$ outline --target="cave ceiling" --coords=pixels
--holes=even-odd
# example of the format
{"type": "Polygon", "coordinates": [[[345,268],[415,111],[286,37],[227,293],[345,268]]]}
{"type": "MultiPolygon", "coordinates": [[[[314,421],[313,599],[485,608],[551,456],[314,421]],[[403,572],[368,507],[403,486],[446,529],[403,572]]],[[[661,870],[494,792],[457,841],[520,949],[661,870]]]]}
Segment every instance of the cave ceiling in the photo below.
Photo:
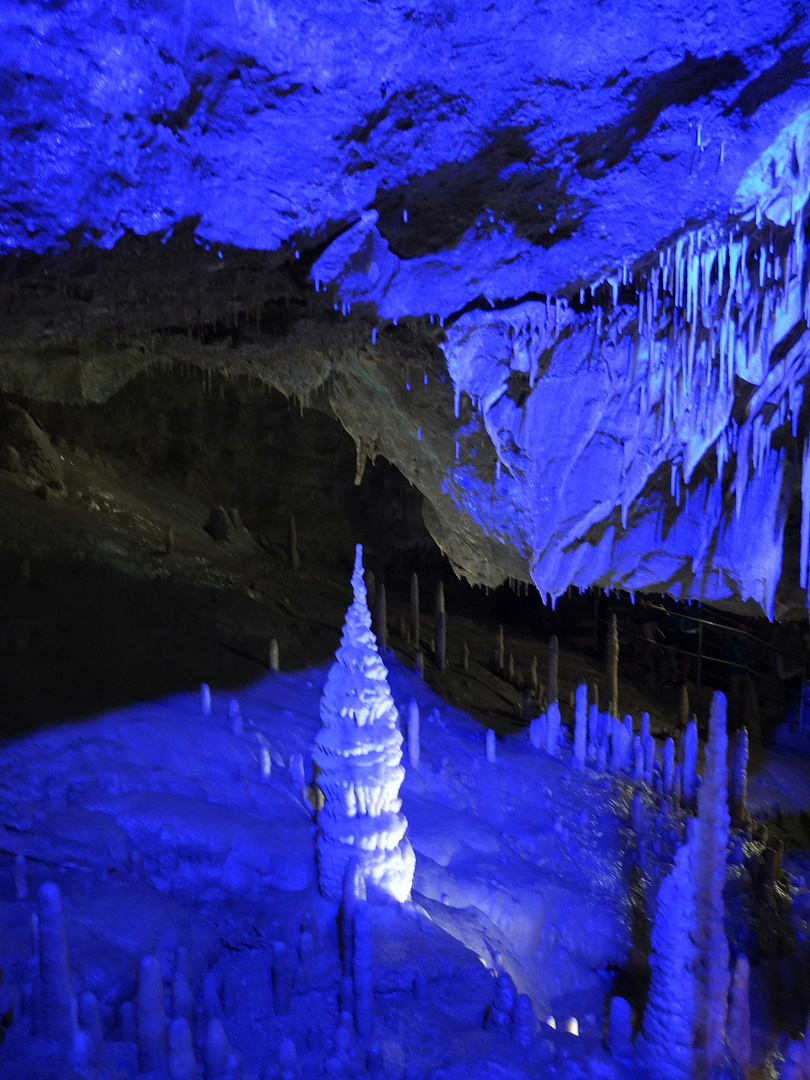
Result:
{"type": "Polygon", "coordinates": [[[804,3],[510,3],[188,0],[182,3],[67,0],[3,5],[0,11],[0,390],[21,399],[81,404],[106,401],[138,374],[182,365],[255,379],[336,417],[356,442],[358,482],[368,461],[386,457],[423,494],[426,525],[459,574],[481,584],[530,579],[547,598],[593,585],[750,606],[781,618],[805,605],[810,521],[807,379],[810,372],[807,225],[810,184],[810,23],[804,3]]]}

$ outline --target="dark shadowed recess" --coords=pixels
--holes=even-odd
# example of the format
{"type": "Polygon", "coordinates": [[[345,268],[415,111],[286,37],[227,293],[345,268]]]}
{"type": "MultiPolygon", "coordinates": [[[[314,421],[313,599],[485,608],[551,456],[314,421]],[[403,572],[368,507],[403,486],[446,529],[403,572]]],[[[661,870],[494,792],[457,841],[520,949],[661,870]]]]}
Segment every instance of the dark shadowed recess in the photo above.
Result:
{"type": "MultiPolygon", "coordinates": [[[[254,540],[251,550],[213,542],[203,532],[190,547],[184,533],[185,510],[177,517],[177,556],[124,535],[110,516],[100,512],[90,519],[77,508],[77,490],[54,505],[21,488],[3,486],[0,525],[0,736],[198,687],[201,682],[235,689],[267,674],[269,639],[277,637],[285,670],[320,663],[335,651],[348,597],[348,582],[354,543],[364,543],[368,561],[385,580],[405,582],[412,570],[444,563],[422,520],[421,497],[386,460],[367,464],[361,486],[355,486],[355,444],[336,420],[320,409],[299,410],[298,404],[247,379],[203,378],[194,370],[139,376],[106,403],[81,407],[17,400],[74,459],[76,449],[111,464],[126,489],[138,494],[153,481],[169,482],[183,505],[198,505],[200,530],[211,505],[235,508],[254,540]],[[295,514],[302,572],[292,575],[289,560],[289,514],[295,514]]],[[[169,494],[159,502],[164,514],[174,498],[169,494]]]]}
{"type": "Polygon", "coordinates": [[[635,99],[631,108],[620,122],[600,128],[594,133],[582,136],[575,145],[579,172],[588,179],[600,179],[625,159],[635,145],[647,136],[661,112],[671,105],[687,105],[718,90],[726,88],[746,77],[747,69],[737,55],[727,52],[718,57],[696,58],[688,54],[681,63],[652,77],[642,84],[632,84],[627,90],[635,90],[635,99]]]}
{"type": "Polygon", "coordinates": [[[570,199],[557,167],[537,159],[526,137],[527,128],[502,128],[473,157],[461,162],[446,162],[425,175],[411,177],[406,184],[379,192],[373,205],[380,215],[379,230],[397,256],[409,259],[455,246],[476,222],[482,231],[497,227],[499,221],[511,222],[517,233],[536,245],[548,248],[573,234],[585,209],[580,200],[570,199]],[[408,212],[409,222],[403,222],[403,210],[408,212]]]}
{"type": "Polygon", "coordinates": [[[810,51],[810,40],[785,50],[777,61],[744,87],[731,105],[722,114],[729,117],[736,109],[744,117],[750,117],[766,102],[786,92],[794,83],[807,78],[810,73],[810,61],[806,57],[810,51]]]}

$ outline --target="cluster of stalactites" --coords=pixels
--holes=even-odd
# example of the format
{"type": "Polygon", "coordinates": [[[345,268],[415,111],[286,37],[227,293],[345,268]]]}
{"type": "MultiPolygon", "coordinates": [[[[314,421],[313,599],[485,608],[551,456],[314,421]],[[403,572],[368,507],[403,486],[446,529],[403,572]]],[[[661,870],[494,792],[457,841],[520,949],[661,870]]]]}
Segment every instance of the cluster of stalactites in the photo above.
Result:
{"type": "MultiPolygon", "coordinates": [[[[715,471],[724,490],[733,489],[738,519],[753,479],[766,479],[780,490],[787,490],[789,461],[783,446],[797,437],[806,376],[810,373],[810,351],[804,338],[785,340],[793,328],[810,319],[810,262],[807,255],[807,203],[787,225],[742,223],[722,238],[708,229],[690,231],[657,253],[652,265],[627,267],[580,290],[579,306],[562,299],[526,302],[508,311],[474,313],[475,322],[458,321],[445,348],[455,382],[456,399],[465,388],[484,413],[505,393],[505,380],[496,378],[482,394],[477,394],[475,350],[488,348],[487,325],[500,326],[510,342],[509,370],[526,374],[532,390],[551,349],[567,329],[594,333],[595,352],[604,344],[624,353],[627,361],[617,365],[618,381],[611,375],[613,394],[637,397],[637,409],[643,423],[632,462],[627,460],[618,499],[623,529],[627,527],[629,510],[657,468],[670,462],[670,495],[679,507],[696,468],[702,462],[715,471]],[[748,385],[746,409],[735,408],[742,384],[748,385]],[[454,365],[454,352],[472,358],[454,365]],[[734,468],[730,478],[723,478],[728,463],[734,468]]],[[[801,577],[803,588],[808,584],[810,556],[810,442],[804,453],[801,577]]],[[[508,467],[510,448],[499,444],[498,430],[490,433],[501,463],[508,467]]],[[[780,533],[783,521],[774,521],[774,530],[780,533]]],[[[496,487],[502,472],[496,467],[496,487]]]]}

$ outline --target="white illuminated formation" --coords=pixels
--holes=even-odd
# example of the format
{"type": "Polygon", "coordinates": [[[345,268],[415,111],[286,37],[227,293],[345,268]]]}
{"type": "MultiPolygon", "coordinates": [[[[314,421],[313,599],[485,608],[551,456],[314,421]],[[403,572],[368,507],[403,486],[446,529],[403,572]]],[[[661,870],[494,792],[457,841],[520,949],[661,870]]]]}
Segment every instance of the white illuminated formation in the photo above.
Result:
{"type": "Polygon", "coordinates": [[[354,599],[346,615],[341,642],[326,682],[319,709],[323,725],[316,736],[313,759],[319,770],[317,782],[325,800],[318,816],[317,854],[320,892],[329,900],[340,900],[345,867],[352,855],[359,857],[366,881],[401,901],[409,899],[416,857],[406,836],[407,821],[400,811],[399,790],[405,774],[401,762],[402,737],[397,727],[398,712],[391,695],[385,667],[379,655],[367,603],[362,564],[362,546],[358,544],[352,580],[354,599]]]}

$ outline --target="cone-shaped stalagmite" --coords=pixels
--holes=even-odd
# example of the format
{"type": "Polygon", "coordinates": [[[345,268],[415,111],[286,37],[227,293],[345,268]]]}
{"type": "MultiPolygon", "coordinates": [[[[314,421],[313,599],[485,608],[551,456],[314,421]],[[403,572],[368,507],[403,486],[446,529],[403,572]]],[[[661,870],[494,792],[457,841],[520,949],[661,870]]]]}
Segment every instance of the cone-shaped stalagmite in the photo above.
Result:
{"type": "Polygon", "coordinates": [[[400,811],[399,789],[405,774],[401,763],[403,739],[397,727],[398,714],[371,628],[362,568],[362,548],[358,544],[352,583],[355,596],[346,616],[341,642],[326,682],[320,707],[323,726],[317,734],[313,758],[319,769],[318,782],[324,801],[318,815],[317,852],[320,890],[327,899],[340,899],[345,866],[354,854],[360,859],[366,880],[403,902],[410,896],[415,860],[412,848],[405,838],[407,823],[400,811]]]}
{"type": "Polygon", "coordinates": [[[607,709],[612,716],[618,716],[618,672],[619,646],[617,620],[616,614],[612,613],[610,620],[607,639],[606,666],[606,687],[607,709]]]}

